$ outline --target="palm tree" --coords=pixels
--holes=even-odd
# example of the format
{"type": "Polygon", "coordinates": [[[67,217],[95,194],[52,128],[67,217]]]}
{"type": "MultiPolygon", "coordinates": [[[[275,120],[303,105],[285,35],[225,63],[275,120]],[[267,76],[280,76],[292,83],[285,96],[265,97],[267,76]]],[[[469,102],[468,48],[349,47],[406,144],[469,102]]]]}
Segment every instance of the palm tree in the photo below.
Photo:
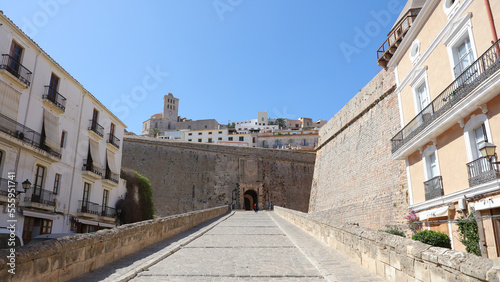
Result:
{"type": "Polygon", "coordinates": [[[151,134],[153,134],[153,137],[157,138],[156,137],[162,132],[157,128],[155,128],[151,130],[151,134]]]}
{"type": "Polygon", "coordinates": [[[286,127],[286,120],[282,118],[276,118],[275,121],[276,124],[279,125],[279,129],[281,130],[282,128],[286,127]]]}

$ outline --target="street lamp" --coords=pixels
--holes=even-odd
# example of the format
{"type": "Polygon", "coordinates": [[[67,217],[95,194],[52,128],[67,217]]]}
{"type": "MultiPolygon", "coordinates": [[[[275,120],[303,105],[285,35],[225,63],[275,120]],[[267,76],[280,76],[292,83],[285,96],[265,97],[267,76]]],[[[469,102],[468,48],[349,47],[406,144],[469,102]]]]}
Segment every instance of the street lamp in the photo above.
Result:
{"type": "Polygon", "coordinates": [[[29,180],[27,179],[23,182],[22,183],[22,189],[23,187],[24,191],[16,191],[16,198],[19,194],[23,193],[26,193],[27,191],[31,186],[31,184],[29,180]]]}
{"type": "Polygon", "coordinates": [[[500,162],[491,162],[492,159],[495,155],[496,145],[486,142],[479,147],[479,150],[483,156],[484,157],[488,158],[492,164],[500,164],[500,162]]]}

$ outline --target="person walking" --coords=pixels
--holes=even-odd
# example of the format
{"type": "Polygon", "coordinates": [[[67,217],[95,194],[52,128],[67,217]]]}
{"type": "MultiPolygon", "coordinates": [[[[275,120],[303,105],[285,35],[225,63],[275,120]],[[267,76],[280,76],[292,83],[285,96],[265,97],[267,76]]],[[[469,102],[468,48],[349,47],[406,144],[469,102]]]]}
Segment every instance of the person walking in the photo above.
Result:
{"type": "Polygon", "coordinates": [[[253,208],[256,213],[257,211],[257,206],[255,202],[253,208]]]}

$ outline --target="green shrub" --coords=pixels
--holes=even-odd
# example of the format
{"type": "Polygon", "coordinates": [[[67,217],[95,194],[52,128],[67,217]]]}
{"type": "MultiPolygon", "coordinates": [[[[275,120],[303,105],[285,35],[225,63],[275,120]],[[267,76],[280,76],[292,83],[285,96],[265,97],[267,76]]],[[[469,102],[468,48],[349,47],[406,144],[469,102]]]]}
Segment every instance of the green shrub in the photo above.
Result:
{"type": "Polygon", "coordinates": [[[418,231],[415,235],[411,236],[413,240],[419,241],[433,246],[447,248],[451,248],[451,245],[449,236],[441,232],[437,231],[428,230],[418,231]]]}
{"type": "Polygon", "coordinates": [[[397,226],[393,226],[387,225],[386,228],[388,229],[384,230],[381,230],[384,232],[395,235],[403,237],[406,237],[405,233],[397,226]]]}

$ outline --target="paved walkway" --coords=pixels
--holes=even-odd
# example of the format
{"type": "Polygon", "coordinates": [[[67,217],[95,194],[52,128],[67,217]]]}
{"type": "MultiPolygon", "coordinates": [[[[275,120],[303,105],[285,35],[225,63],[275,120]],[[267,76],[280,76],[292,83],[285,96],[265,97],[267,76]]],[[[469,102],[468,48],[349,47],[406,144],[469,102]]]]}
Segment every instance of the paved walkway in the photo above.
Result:
{"type": "Polygon", "coordinates": [[[294,225],[272,212],[259,212],[239,211],[207,224],[171,240],[162,242],[144,250],[140,253],[129,256],[94,272],[81,277],[74,281],[125,281],[133,277],[132,281],[138,282],[147,281],[326,281],[384,281],[366,270],[338,252],[312,237],[294,225]]]}

